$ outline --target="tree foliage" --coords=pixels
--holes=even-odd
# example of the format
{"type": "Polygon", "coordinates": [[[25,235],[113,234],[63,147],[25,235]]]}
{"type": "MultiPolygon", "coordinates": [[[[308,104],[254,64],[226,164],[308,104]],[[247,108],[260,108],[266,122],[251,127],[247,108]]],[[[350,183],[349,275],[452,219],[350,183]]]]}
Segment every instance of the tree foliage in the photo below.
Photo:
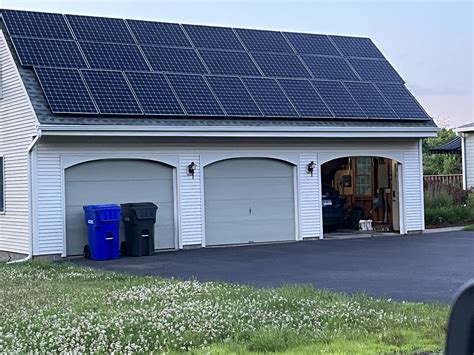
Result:
{"type": "Polygon", "coordinates": [[[424,175],[462,174],[462,163],[460,155],[450,154],[433,154],[428,151],[432,148],[435,148],[447,143],[455,138],[456,134],[454,130],[446,128],[442,128],[434,138],[428,138],[423,141],[423,155],[424,175]]]}

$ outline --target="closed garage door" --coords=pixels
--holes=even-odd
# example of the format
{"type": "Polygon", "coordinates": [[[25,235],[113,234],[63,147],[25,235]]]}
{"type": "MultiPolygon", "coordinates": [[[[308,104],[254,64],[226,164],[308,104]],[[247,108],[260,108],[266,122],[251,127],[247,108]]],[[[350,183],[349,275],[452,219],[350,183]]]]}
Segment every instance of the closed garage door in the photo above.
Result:
{"type": "MultiPolygon", "coordinates": [[[[66,233],[67,255],[82,255],[83,247],[87,242],[87,230],[84,221],[82,206],[93,204],[118,204],[130,202],[154,202],[159,206],[157,222],[155,232],[155,249],[175,248],[173,193],[173,169],[166,165],[143,160],[99,160],[74,166],[66,170],[65,178],[66,196],[66,233]]],[[[123,239],[123,225],[120,232],[123,239]]]]}
{"type": "Polygon", "coordinates": [[[292,165],[280,161],[269,159],[232,159],[211,164],[205,168],[205,230],[206,245],[216,245],[295,240],[294,182],[292,165]]]}

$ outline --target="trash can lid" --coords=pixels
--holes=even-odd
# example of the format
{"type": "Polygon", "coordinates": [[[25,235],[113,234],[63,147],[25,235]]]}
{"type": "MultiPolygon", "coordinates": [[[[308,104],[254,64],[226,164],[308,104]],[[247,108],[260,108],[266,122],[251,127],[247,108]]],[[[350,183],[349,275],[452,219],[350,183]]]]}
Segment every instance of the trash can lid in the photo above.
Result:
{"type": "Polygon", "coordinates": [[[148,208],[153,207],[158,208],[158,207],[155,203],[151,202],[139,202],[137,203],[129,203],[121,204],[121,207],[124,208],[135,208],[146,207],[148,208]]]}
{"type": "Polygon", "coordinates": [[[114,204],[104,204],[102,205],[89,205],[83,206],[84,211],[88,211],[107,210],[116,209],[120,210],[121,209],[120,205],[114,204]]]}

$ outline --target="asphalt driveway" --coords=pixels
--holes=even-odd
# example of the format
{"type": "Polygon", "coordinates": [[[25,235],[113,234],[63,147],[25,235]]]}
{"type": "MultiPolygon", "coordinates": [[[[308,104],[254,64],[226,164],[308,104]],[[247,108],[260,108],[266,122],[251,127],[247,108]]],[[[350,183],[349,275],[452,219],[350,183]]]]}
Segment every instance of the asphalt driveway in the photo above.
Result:
{"type": "Polygon", "coordinates": [[[272,287],[287,284],[311,284],[318,288],[352,293],[365,292],[374,296],[384,296],[399,300],[449,303],[457,290],[463,283],[474,276],[474,232],[456,232],[403,236],[392,236],[343,240],[306,241],[293,243],[189,250],[159,253],[153,256],[137,258],[125,257],[116,260],[100,262],[82,259],[73,259],[74,263],[111,271],[185,279],[194,278],[204,281],[214,280],[240,283],[261,287],[272,287]]]}

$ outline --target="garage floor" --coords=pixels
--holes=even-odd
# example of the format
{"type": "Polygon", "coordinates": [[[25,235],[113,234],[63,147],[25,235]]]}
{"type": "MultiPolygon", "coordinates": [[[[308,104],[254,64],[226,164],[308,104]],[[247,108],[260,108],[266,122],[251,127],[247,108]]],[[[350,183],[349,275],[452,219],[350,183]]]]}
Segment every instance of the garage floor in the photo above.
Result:
{"type": "Polygon", "coordinates": [[[294,243],[189,250],[174,252],[160,253],[150,257],[132,258],[123,258],[111,261],[98,262],[82,259],[71,259],[75,263],[111,271],[187,279],[230,281],[262,287],[271,287],[287,284],[311,284],[316,287],[352,293],[365,292],[374,296],[384,296],[399,300],[430,302],[437,301],[449,303],[457,290],[463,283],[474,276],[474,232],[461,231],[444,233],[404,236],[389,236],[343,240],[309,241],[294,243]]]}

